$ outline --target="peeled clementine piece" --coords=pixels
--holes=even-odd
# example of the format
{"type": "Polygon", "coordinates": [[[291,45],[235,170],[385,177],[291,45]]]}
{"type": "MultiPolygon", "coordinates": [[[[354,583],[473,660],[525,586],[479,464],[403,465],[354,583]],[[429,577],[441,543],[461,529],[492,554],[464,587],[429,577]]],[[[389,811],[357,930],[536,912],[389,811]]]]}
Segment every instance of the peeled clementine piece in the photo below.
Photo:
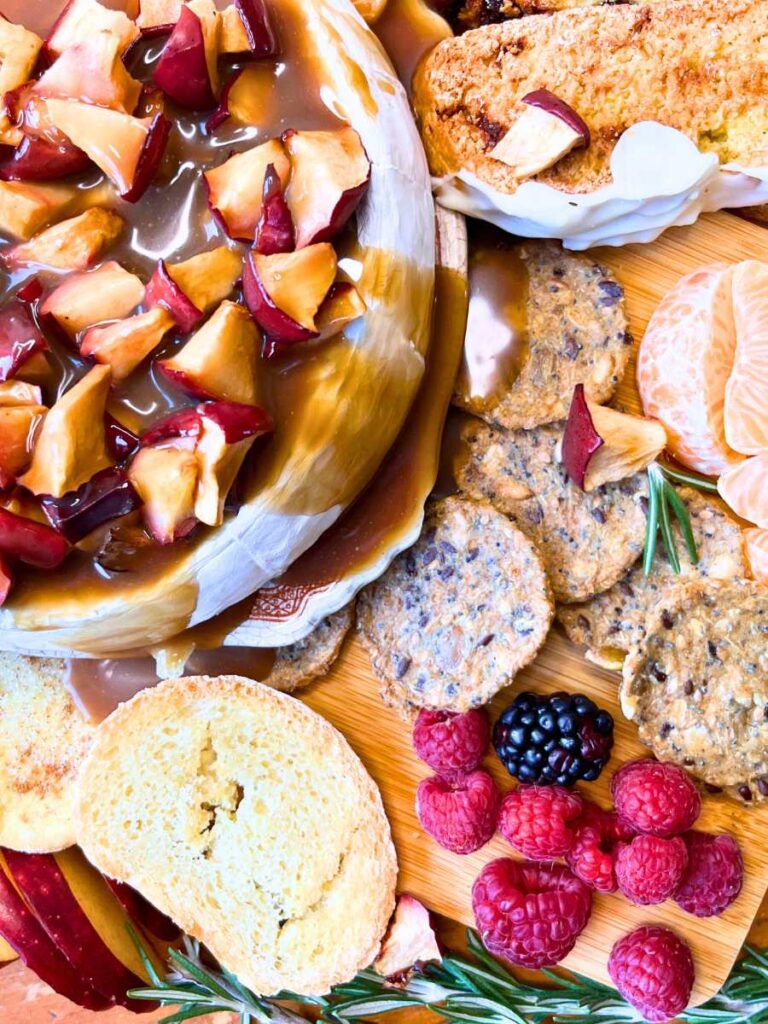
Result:
{"type": "Polygon", "coordinates": [[[768,450],[768,264],[752,259],[735,266],[732,277],[732,300],[737,341],[733,368],[725,390],[724,422],[726,439],[730,447],[741,453],[752,455],[768,450]]]}
{"type": "Polygon", "coordinates": [[[730,469],[719,478],[718,485],[718,493],[736,515],[761,528],[768,529],[768,452],[747,459],[730,469]]]}
{"type": "Polygon", "coordinates": [[[768,584],[768,529],[751,528],[744,531],[744,539],[746,551],[754,579],[762,584],[768,584]]]}
{"type": "Polygon", "coordinates": [[[744,458],[726,442],[723,414],[726,383],[735,359],[736,337],[731,300],[731,280],[733,268],[723,264],[712,264],[683,277],[662,300],[650,320],[639,349],[637,372],[637,381],[646,416],[659,420],[667,430],[669,451],[684,465],[703,474],[717,476],[744,458]]]}

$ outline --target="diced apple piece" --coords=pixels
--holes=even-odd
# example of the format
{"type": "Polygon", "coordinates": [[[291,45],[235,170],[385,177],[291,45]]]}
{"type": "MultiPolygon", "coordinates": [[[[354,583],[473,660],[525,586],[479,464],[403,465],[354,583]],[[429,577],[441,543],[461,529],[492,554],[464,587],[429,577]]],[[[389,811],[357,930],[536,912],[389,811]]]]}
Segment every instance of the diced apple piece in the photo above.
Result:
{"type": "Polygon", "coordinates": [[[333,285],[328,295],[321,305],[315,318],[319,340],[325,340],[343,331],[346,326],[363,315],[367,308],[365,303],[358,291],[351,283],[341,282],[333,285]]]}
{"type": "Polygon", "coordinates": [[[254,248],[259,254],[268,255],[293,251],[295,245],[295,232],[291,212],[285,197],[283,187],[273,164],[269,164],[266,170],[263,185],[261,214],[254,233],[254,248]]]}
{"type": "Polygon", "coordinates": [[[26,303],[33,303],[42,296],[43,288],[39,278],[35,276],[31,278],[17,290],[17,297],[22,301],[26,303]]]}
{"type": "Polygon", "coordinates": [[[96,269],[70,275],[44,299],[39,308],[40,317],[52,317],[71,340],[75,340],[82,330],[112,318],[123,318],[128,316],[143,299],[145,290],[140,278],[124,269],[117,261],[108,261],[96,269]]]}
{"type": "Polygon", "coordinates": [[[209,192],[209,204],[221,219],[226,230],[232,238],[252,240],[260,216],[263,187],[267,166],[273,165],[283,186],[287,185],[291,171],[290,162],[279,140],[274,139],[244,152],[236,154],[217,167],[205,172],[204,176],[209,192]]]}
{"type": "Polygon", "coordinates": [[[276,38],[264,0],[235,0],[234,4],[225,8],[222,13],[222,20],[220,48],[222,53],[234,53],[238,54],[249,53],[255,58],[274,56],[278,51],[276,38]]]}
{"type": "Polygon", "coordinates": [[[182,448],[192,452],[196,447],[202,428],[202,417],[196,408],[184,408],[168,415],[153,425],[141,438],[141,447],[148,447],[166,445],[182,448]]]}
{"type": "Polygon", "coordinates": [[[244,299],[254,318],[269,336],[284,342],[294,342],[316,338],[320,332],[314,318],[334,282],[337,264],[335,251],[329,243],[320,243],[289,253],[282,253],[266,256],[251,251],[246,260],[243,281],[244,299]]]}
{"type": "Polygon", "coordinates": [[[173,356],[158,363],[166,375],[181,388],[196,396],[253,405],[258,402],[258,351],[259,333],[248,311],[241,305],[226,300],[195,335],[173,356]]]}
{"type": "Polygon", "coordinates": [[[147,447],[141,449],[133,459],[128,470],[129,478],[143,500],[142,516],[147,529],[153,538],[161,544],[169,544],[189,533],[195,526],[195,500],[199,471],[198,459],[195,452],[175,447],[147,447]]]}
{"type": "Polygon", "coordinates": [[[196,451],[200,469],[200,473],[195,502],[195,516],[203,523],[213,526],[220,525],[223,520],[225,499],[255,438],[273,429],[271,418],[262,409],[253,406],[231,403],[208,403],[197,407],[202,417],[202,429],[196,451]]]}
{"type": "Polygon", "coordinates": [[[4,252],[3,258],[7,267],[13,269],[34,264],[57,269],[83,270],[92,264],[120,235],[124,227],[124,221],[117,213],[97,207],[93,207],[81,214],[46,229],[27,242],[21,243],[4,252]]]}
{"type": "Polygon", "coordinates": [[[74,208],[80,199],[80,194],[77,188],[67,185],[44,185],[13,181],[0,181],[0,231],[22,239],[29,239],[43,227],[59,217],[64,216],[74,208]]]}
{"type": "Polygon", "coordinates": [[[0,179],[8,181],[50,181],[76,174],[91,166],[91,162],[87,155],[62,136],[61,141],[54,142],[41,138],[23,136],[19,145],[6,160],[0,163],[0,179]]]}
{"type": "Polygon", "coordinates": [[[230,117],[236,124],[247,125],[259,125],[278,117],[279,99],[278,82],[272,66],[259,63],[253,63],[237,70],[231,75],[221,90],[218,108],[209,116],[206,126],[209,133],[213,132],[230,117]]]}
{"type": "Polygon", "coordinates": [[[30,383],[17,380],[7,380],[0,383],[0,409],[8,407],[25,406],[42,406],[42,392],[40,387],[30,383]]]}
{"type": "Polygon", "coordinates": [[[168,264],[161,260],[147,286],[146,301],[148,305],[160,305],[169,310],[182,331],[186,333],[192,330],[209,310],[230,295],[242,271],[242,256],[224,245],[176,264],[168,264]]]}
{"type": "Polygon", "coordinates": [[[139,0],[139,11],[136,22],[143,35],[153,35],[171,31],[178,20],[183,6],[183,0],[139,0]]]}
{"type": "Polygon", "coordinates": [[[33,355],[47,348],[45,340],[27,307],[18,299],[13,299],[0,310],[0,381],[6,381],[15,376],[18,371],[33,355]]]}
{"type": "Polygon", "coordinates": [[[72,143],[85,152],[113,183],[123,199],[133,203],[139,199],[153,179],[163,155],[170,130],[170,122],[161,113],[145,118],[137,118],[125,113],[72,100],[48,99],[46,104],[51,122],[70,139],[72,143]]]}
{"type": "Polygon", "coordinates": [[[167,96],[186,109],[197,110],[207,109],[215,105],[218,88],[217,60],[218,56],[218,29],[220,16],[211,0],[195,0],[184,6],[159,59],[153,77],[155,84],[160,87],[167,96]]]}
{"type": "Polygon", "coordinates": [[[121,58],[121,42],[118,36],[108,31],[92,32],[80,43],[65,50],[43,74],[32,89],[34,93],[45,98],[60,98],[77,100],[132,114],[136,108],[143,85],[129,74],[121,58]]]}
{"type": "Polygon", "coordinates": [[[400,977],[418,964],[443,961],[429,911],[421,902],[409,894],[398,895],[395,911],[383,940],[379,954],[373,965],[373,969],[379,974],[385,977],[400,977]]]}
{"type": "Polygon", "coordinates": [[[584,147],[590,145],[590,132],[585,122],[569,105],[547,90],[543,89],[528,94],[520,101],[526,106],[510,128],[491,151],[489,156],[504,163],[511,168],[518,179],[528,178],[552,166],[575,148],[584,147]]]}
{"type": "Polygon", "coordinates": [[[112,33],[119,40],[120,52],[124,52],[135,40],[139,34],[139,28],[124,12],[107,8],[95,0],[70,0],[51,31],[45,44],[48,53],[57,56],[67,49],[85,41],[96,32],[105,31],[112,33]]]}
{"type": "MultiPolygon", "coordinates": [[[[0,97],[15,89],[31,78],[43,43],[41,38],[21,25],[13,23],[0,15],[0,97]]],[[[14,146],[20,141],[17,130],[11,125],[8,115],[5,111],[0,114],[0,141],[14,146]]]]}
{"type": "Polygon", "coordinates": [[[286,195],[296,227],[296,247],[301,248],[312,243],[329,240],[341,231],[366,193],[370,177],[370,164],[357,132],[348,126],[334,131],[286,131],[282,138],[291,162],[292,172],[286,195]]]}
{"type": "Polygon", "coordinates": [[[667,442],[666,432],[662,424],[655,420],[630,415],[587,401],[583,384],[575,386],[562,443],[562,460],[568,474],[576,485],[586,491],[592,491],[605,484],[627,478],[644,469],[662,452],[667,442]]]}
{"type": "Polygon", "coordinates": [[[160,343],[163,337],[174,324],[173,316],[163,307],[154,307],[146,312],[102,326],[92,327],[87,330],[80,345],[81,355],[92,358],[111,367],[113,380],[118,381],[128,376],[160,343]]]}
{"type": "Polygon", "coordinates": [[[107,366],[97,365],[63,395],[49,411],[35,446],[31,467],[19,482],[34,494],[60,497],[66,493],[75,490],[101,470],[112,464],[107,450],[104,423],[104,413],[112,374],[107,366]]]}
{"type": "Polygon", "coordinates": [[[30,464],[36,437],[40,430],[47,410],[43,405],[19,405],[15,406],[0,406],[0,488],[5,489],[11,486],[21,474],[27,470],[30,464]]]}
{"type": "Polygon", "coordinates": [[[14,513],[5,508],[0,508],[0,553],[12,559],[16,559],[35,568],[46,569],[56,568],[68,554],[70,547],[65,538],[48,525],[14,513]]]}
{"type": "Polygon", "coordinates": [[[127,515],[140,507],[141,499],[123,469],[109,467],[96,475],[76,490],[59,498],[44,496],[41,500],[42,506],[52,526],[56,529],[72,544],[76,544],[99,527],[112,520],[127,515]]]}
{"type": "Polygon", "coordinates": [[[134,454],[139,449],[139,437],[108,412],[105,415],[105,425],[107,448],[111,458],[118,462],[124,462],[134,454]]]}

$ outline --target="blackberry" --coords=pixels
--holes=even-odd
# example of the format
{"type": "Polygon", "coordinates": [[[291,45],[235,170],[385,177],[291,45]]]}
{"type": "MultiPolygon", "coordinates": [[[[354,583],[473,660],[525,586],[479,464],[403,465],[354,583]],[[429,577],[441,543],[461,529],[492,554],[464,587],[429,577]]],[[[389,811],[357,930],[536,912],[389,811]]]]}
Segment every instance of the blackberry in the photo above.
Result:
{"type": "Polygon", "coordinates": [[[584,695],[560,692],[547,696],[526,692],[518,695],[497,720],[494,729],[494,744],[497,754],[509,773],[523,783],[529,784],[570,786],[580,780],[594,781],[608,762],[613,744],[613,717],[584,695]]]}

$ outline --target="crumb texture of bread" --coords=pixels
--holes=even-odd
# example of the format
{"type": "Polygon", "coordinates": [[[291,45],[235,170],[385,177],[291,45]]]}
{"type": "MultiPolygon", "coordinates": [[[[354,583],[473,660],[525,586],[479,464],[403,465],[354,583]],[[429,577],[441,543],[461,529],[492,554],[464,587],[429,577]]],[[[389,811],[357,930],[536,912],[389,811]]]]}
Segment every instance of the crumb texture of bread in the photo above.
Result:
{"type": "Polygon", "coordinates": [[[95,728],[78,709],[64,683],[64,661],[38,658],[0,653],[0,846],[25,852],[54,852],[74,844],[73,804],[76,774],[93,740],[95,728]]]}
{"type": "Polygon", "coordinates": [[[103,872],[133,886],[191,935],[200,939],[225,966],[258,994],[287,989],[306,994],[324,994],[332,985],[348,979],[374,959],[394,905],[397,862],[378,789],[341,734],[309,708],[290,697],[237,676],[171,679],[134,697],[100,725],[93,749],[81,771],[76,812],[77,838],[87,857],[103,872]]]}
{"type": "Polygon", "coordinates": [[[513,193],[521,183],[510,167],[490,156],[490,151],[520,115],[524,95],[545,88],[573,107],[588,124],[593,138],[589,147],[571,153],[534,179],[566,192],[589,192],[611,182],[610,158],[616,143],[627,128],[642,121],[656,121],[685,133],[702,151],[715,153],[722,163],[736,161],[748,167],[768,166],[768,109],[762,99],[768,90],[768,4],[763,0],[734,0],[725,7],[719,0],[665,0],[655,4],[607,6],[565,11],[487,26],[440,43],[420,66],[414,82],[414,102],[433,174],[443,175],[465,169],[501,192],[513,193]]]}

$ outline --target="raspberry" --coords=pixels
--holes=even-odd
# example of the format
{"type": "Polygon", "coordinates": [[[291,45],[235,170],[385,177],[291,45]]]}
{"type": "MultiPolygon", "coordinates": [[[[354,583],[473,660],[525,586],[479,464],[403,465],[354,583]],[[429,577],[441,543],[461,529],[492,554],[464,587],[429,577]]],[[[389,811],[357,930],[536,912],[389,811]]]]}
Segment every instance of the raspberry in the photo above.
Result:
{"type": "Polygon", "coordinates": [[[718,916],[734,901],[741,891],[743,879],[743,862],[739,846],[730,834],[712,835],[704,832],[690,831],[683,836],[688,852],[688,865],[674,898],[683,910],[698,917],[718,916]]]}
{"type": "Polygon", "coordinates": [[[685,1009],[688,1003],[694,982],[694,967],[690,947],[670,930],[657,926],[643,926],[625,936],[614,945],[608,963],[609,974],[621,995],[642,1014],[646,1020],[655,1024],[673,1019],[685,1009]]]}
{"type": "Polygon", "coordinates": [[[502,858],[491,862],[484,867],[473,886],[472,899],[477,928],[486,947],[492,953],[518,965],[536,969],[557,964],[569,953],[590,918],[592,897],[588,888],[563,865],[545,865],[502,858]]]}
{"type": "Polygon", "coordinates": [[[615,847],[617,842],[631,840],[634,834],[618,817],[614,812],[605,811],[597,805],[583,799],[584,806],[581,817],[574,823],[575,840],[566,857],[569,866],[575,875],[597,892],[616,892],[617,886],[615,874],[615,847]]]}
{"type": "Polygon", "coordinates": [[[490,723],[486,712],[481,709],[473,709],[463,713],[420,710],[413,731],[413,743],[417,756],[439,774],[448,777],[458,772],[471,772],[480,765],[490,742],[490,723]]]}
{"type": "Polygon", "coordinates": [[[661,837],[678,835],[691,828],[698,817],[701,809],[701,799],[695,786],[684,770],[676,765],[645,759],[624,764],[613,777],[611,789],[616,810],[620,818],[635,831],[661,837]]]}
{"type": "Polygon", "coordinates": [[[618,886],[623,895],[632,902],[639,905],[649,905],[662,903],[674,894],[683,876],[687,863],[686,843],[679,837],[668,839],[646,835],[636,836],[629,844],[619,843],[616,852],[615,870],[618,886]]]}
{"type": "Polygon", "coordinates": [[[561,787],[520,786],[506,794],[502,802],[499,817],[499,830],[506,840],[517,850],[531,860],[548,861],[565,855],[574,843],[574,832],[567,826],[579,817],[584,803],[579,795],[561,787]]]}
{"type": "Polygon", "coordinates": [[[451,780],[436,776],[423,780],[417,788],[416,813],[422,826],[441,846],[458,854],[468,854],[482,847],[493,835],[496,829],[500,796],[494,782],[488,773],[481,769],[451,780]]]}

